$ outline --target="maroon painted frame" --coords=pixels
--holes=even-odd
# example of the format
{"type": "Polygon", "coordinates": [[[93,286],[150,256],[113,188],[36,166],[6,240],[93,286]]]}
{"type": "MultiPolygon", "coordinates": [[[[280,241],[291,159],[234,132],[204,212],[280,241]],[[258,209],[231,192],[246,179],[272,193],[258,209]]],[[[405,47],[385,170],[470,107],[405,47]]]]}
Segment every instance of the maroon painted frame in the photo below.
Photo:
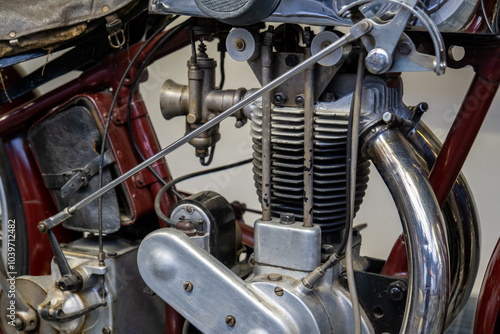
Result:
{"type": "MultiPolygon", "coordinates": [[[[35,160],[26,138],[26,133],[30,126],[46,115],[52,110],[78,95],[95,92],[105,92],[111,89],[115,91],[129,63],[129,59],[133,58],[143,44],[141,41],[128,49],[109,54],[96,65],[83,73],[76,79],[48,93],[5,112],[10,106],[4,107],[0,114],[0,136],[4,141],[19,186],[27,223],[30,265],[30,274],[35,275],[49,274],[51,260],[53,255],[46,237],[38,231],[36,227],[38,222],[56,213],[56,208],[48,191],[45,187],[35,160]]],[[[138,140],[139,146],[146,158],[160,151],[160,147],[141,97],[137,92],[134,96],[131,113],[133,131],[138,140]]],[[[127,79],[119,93],[118,102],[114,109],[113,122],[120,124],[123,120],[124,112],[128,98],[130,84],[133,82],[138,69],[159,40],[168,32],[164,32],[155,38],[145,49],[129,72],[127,79]]],[[[187,27],[174,36],[169,43],[159,49],[154,57],[158,59],[190,44],[190,27],[187,27]]],[[[150,193],[149,200],[153,200],[161,187],[161,183],[148,176],[149,172],[136,174],[133,182],[148,189],[150,193]]],[[[181,333],[183,320],[177,312],[167,305],[167,333],[181,333]]],[[[165,161],[160,161],[152,166],[166,180],[172,179],[165,161]]],[[[175,199],[166,195],[162,205],[167,209],[174,203],[175,199]]],[[[100,110],[109,109],[111,100],[104,98],[100,110]]],[[[61,228],[58,234],[60,241],[65,241],[69,236],[61,228]]],[[[129,150],[123,150],[124,161],[134,150],[130,145],[129,150]]],[[[101,118],[105,118],[108,114],[101,114],[101,118]]],[[[103,98],[110,93],[103,93],[103,98]]]]}

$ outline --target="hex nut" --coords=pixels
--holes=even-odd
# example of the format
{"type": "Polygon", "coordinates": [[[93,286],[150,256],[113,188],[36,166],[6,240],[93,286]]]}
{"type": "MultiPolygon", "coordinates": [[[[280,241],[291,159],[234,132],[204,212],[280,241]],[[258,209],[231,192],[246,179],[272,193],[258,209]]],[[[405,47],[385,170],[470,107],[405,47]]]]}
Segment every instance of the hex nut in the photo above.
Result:
{"type": "Polygon", "coordinates": [[[278,93],[274,95],[274,101],[276,105],[280,105],[284,103],[287,99],[286,95],[282,93],[278,93]]]}
{"type": "Polygon", "coordinates": [[[295,104],[299,107],[304,105],[304,99],[303,95],[299,95],[295,97],[295,104]]]}
{"type": "Polygon", "coordinates": [[[282,276],[279,274],[272,273],[267,276],[268,280],[273,281],[280,281],[282,280],[282,276]]]}
{"type": "Polygon", "coordinates": [[[286,225],[290,225],[295,223],[295,218],[294,214],[290,213],[281,213],[280,216],[280,224],[286,225]]]}
{"type": "Polygon", "coordinates": [[[407,287],[406,283],[402,281],[395,281],[389,285],[389,294],[391,298],[391,300],[396,301],[400,301],[404,299],[406,295],[407,287]]]}

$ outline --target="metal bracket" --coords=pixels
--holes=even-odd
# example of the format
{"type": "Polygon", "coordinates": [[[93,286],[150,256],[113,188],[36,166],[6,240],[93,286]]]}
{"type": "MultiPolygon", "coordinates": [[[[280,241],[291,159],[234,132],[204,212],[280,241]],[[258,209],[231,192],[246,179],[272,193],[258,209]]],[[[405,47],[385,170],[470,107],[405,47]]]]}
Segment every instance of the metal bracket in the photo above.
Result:
{"type": "Polygon", "coordinates": [[[105,301],[95,304],[76,312],[65,314],[62,309],[64,302],[63,298],[54,304],[50,304],[51,300],[48,300],[38,306],[38,311],[40,315],[44,320],[49,321],[61,323],[72,321],[81,317],[82,317],[100,307],[105,307],[108,303],[105,301]]]}

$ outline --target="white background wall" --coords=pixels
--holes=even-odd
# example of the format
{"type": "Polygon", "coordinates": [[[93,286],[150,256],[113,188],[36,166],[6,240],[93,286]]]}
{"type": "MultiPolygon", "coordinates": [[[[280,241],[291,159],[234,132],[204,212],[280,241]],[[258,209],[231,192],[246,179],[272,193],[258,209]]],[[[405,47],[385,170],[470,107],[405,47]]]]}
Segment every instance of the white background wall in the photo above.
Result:
{"type": "MultiPolygon", "coordinates": [[[[490,255],[500,234],[500,226],[498,216],[500,180],[498,173],[500,162],[500,113],[500,100],[497,96],[476,142],[464,167],[465,174],[474,193],[482,224],[482,251],[479,275],[473,292],[478,293],[485,268],[490,255]]],[[[424,101],[429,102],[430,108],[423,119],[435,132],[441,140],[444,140],[473,75],[472,69],[467,68],[460,70],[448,70],[444,76],[438,77],[432,73],[415,73],[403,75],[405,87],[404,101],[409,105],[424,101]]],[[[368,223],[368,228],[362,231],[363,239],[362,254],[385,259],[401,230],[399,219],[390,195],[373,166],[371,178],[365,200],[355,220],[355,224],[368,223]]],[[[149,80],[140,87],[161,144],[165,146],[182,136],[184,132],[184,120],[180,118],[168,121],[162,118],[159,108],[159,94],[161,86],[166,79],[172,79],[181,84],[187,84],[187,70],[186,63],[189,57],[189,51],[186,47],[149,67],[149,80]]],[[[248,207],[260,209],[252,179],[251,164],[238,168],[183,182],[178,188],[192,192],[210,189],[221,193],[230,201],[237,200],[246,203],[248,207]]],[[[248,124],[239,130],[234,127],[234,118],[229,118],[222,123],[221,129],[222,139],[217,145],[215,157],[211,167],[227,164],[249,158],[252,153],[248,124]]],[[[251,88],[258,87],[258,83],[246,63],[237,63],[226,57],[226,81],[225,88],[251,88]]],[[[194,155],[194,147],[185,146],[167,157],[174,178],[203,168],[194,155]]],[[[210,55],[218,60],[218,54],[214,51],[215,43],[210,43],[209,50],[210,55]]],[[[249,215],[246,219],[248,224],[252,224],[257,215],[249,215]]],[[[59,84],[57,82],[45,86],[41,91],[46,91],[59,84]]],[[[41,63],[27,65],[28,71],[41,63]]]]}

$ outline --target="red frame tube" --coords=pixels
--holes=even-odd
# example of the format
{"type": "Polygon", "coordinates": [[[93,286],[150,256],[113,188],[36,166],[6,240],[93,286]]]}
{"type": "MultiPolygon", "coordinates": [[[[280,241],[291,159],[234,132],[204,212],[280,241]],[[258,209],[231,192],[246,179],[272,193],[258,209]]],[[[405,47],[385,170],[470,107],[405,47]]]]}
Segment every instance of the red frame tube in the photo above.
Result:
{"type": "MultiPolygon", "coordinates": [[[[30,273],[34,275],[48,274],[52,253],[47,239],[36,228],[38,222],[56,213],[55,206],[48,191],[43,184],[37,165],[26,139],[26,129],[54,108],[64,103],[75,96],[88,92],[103,91],[111,88],[115,91],[132,57],[138,52],[143,43],[137,43],[128,49],[109,54],[97,65],[82,73],[79,78],[68,83],[42,96],[36,98],[16,108],[6,107],[2,110],[12,109],[8,111],[0,113],[0,136],[5,139],[5,145],[12,163],[20,189],[27,221],[30,258],[30,273]]],[[[137,105],[132,111],[132,118],[136,112],[144,115],[136,118],[132,121],[133,132],[141,139],[137,140],[147,158],[158,152],[160,148],[155,134],[147,115],[147,111],[140,97],[137,93],[134,97],[137,105]]],[[[138,69],[157,42],[168,32],[164,32],[155,38],[143,51],[130,71],[128,77],[119,93],[119,101],[126,101],[129,93],[129,85],[133,82],[138,69]]],[[[156,54],[155,60],[165,56],[190,44],[190,27],[186,27],[173,37],[171,41],[160,49],[156,54]]],[[[182,333],[183,319],[168,304],[166,308],[167,317],[167,333],[182,333]]],[[[157,163],[153,166],[159,173],[167,179],[171,178],[170,173],[166,164],[157,163]]],[[[152,199],[161,187],[160,182],[154,182],[148,186],[152,199]]],[[[166,197],[163,203],[167,209],[172,205],[173,198],[166,197]]],[[[117,106],[115,111],[121,107],[117,106]]]]}
{"type": "Polygon", "coordinates": [[[490,81],[477,74],[476,74],[471,83],[468,91],[457,115],[434,165],[429,176],[429,180],[438,201],[442,208],[460,172],[481,127],[498,88],[498,83],[490,81]]]}

